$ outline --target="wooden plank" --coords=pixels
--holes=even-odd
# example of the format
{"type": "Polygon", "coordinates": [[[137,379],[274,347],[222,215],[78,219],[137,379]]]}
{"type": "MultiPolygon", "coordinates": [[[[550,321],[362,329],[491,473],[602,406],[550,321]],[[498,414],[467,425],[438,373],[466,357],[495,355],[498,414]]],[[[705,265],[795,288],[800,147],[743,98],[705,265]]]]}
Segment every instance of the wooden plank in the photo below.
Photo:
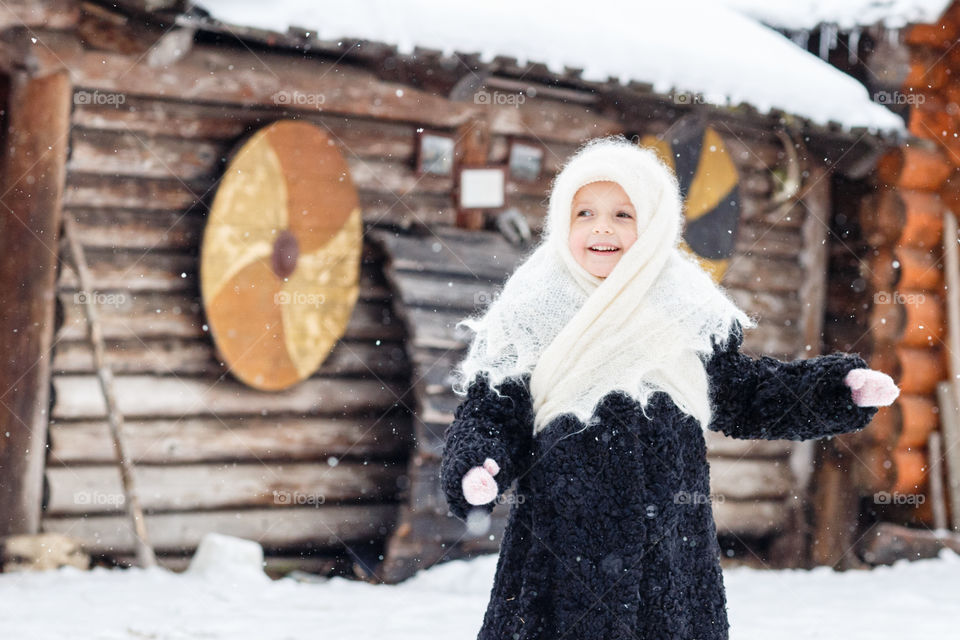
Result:
{"type": "MultiPolygon", "coordinates": [[[[94,243],[94,247],[86,252],[93,279],[94,291],[182,291],[197,292],[198,283],[197,272],[198,268],[197,253],[198,247],[194,246],[188,251],[167,252],[154,250],[160,247],[128,247],[124,249],[107,246],[108,229],[91,229],[88,234],[101,236],[94,243]]],[[[373,249],[366,245],[361,256],[360,281],[360,300],[385,300],[389,298],[379,262],[374,256],[373,249]]],[[[56,286],[62,291],[75,291],[79,286],[72,266],[64,264],[56,286]]],[[[147,238],[133,243],[146,244],[147,238]]]]}
{"type": "Polygon", "coordinates": [[[803,283],[804,273],[802,266],[794,259],[786,259],[755,255],[735,254],[730,261],[722,281],[725,286],[736,287],[752,291],[787,293],[796,291],[799,283],[803,283]]]}
{"type": "Polygon", "coordinates": [[[173,177],[184,181],[203,180],[213,180],[220,169],[220,160],[229,150],[229,145],[225,143],[218,144],[196,140],[185,140],[167,137],[156,137],[124,131],[120,132],[107,132],[83,130],[74,130],[71,139],[71,154],[67,166],[67,170],[93,174],[162,178],[173,177]]]}
{"type": "MultiPolygon", "coordinates": [[[[143,508],[152,512],[199,510],[248,507],[285,508],[293,506],[313,506],[319,508],[338,502],[373,502],[394,501],[398,495],[398,480],[405,471],[405,464],[394,462],[375,462],[340,461],[335,464],[313,462],[307,463],[266,464],[258,462],[227,465],[195,464],[187,465],[137,466],[133,473],[143,508]]],[[[124,495],[118,467],[112,466],[51,467],[46,470],[48,493],[45,515],[51,516],[124,512],[124,495]]]]}
{"type": "MultiPolygon", "coordinates": [[[[293,507],[281,509],[255,509],[149,514],[145,518],[151,541],[159,552],[185,552],[195,550],[205,533],[216,532],[256,541],[269,550],[302,547],[332,549],[354,542],[364,542],[381,537],[395,526],[397,505],[329,505],[321,507],[293,507]]],[[[112,515],[55,518],[45,517],[42,523],[42,531],[62,533],[78,539],[86,550],[92,553],[127,554],[133,551],[133,533],[126,518],[112,515]]]]}
{"type": "MultiPolygon", "coordinates": [[[[325,460],[330,456],[347,456],[377,458],[401,457],[411,446],[411,418],[405,410],[365,418],[349,417],[315,418],[263,418],[258,416],[210,418],[185,418],[173,420],[127,420],[125,434],[131,455],[137,463],[156,464],[246,460],[279,461],[325,460]]],[[[116,462],[116,455],[111,447],[106,422],[89,420],[85,421],[56,421],[50,426],[49,465],[116,462]]]]}
{"type": "MultiPolygon", "coordinates": [[[[265,415],[282,413],[339,416],[362,412],[367,415],[378,415],[405,401],[403,386],[393,383],[386,386],[375,380],[311,378],[289,389],[278,392],[263,392],[252,389],[229,377],[212,380],[141,375],[118,375],[115,382],[120,410],[129,418],[202,416],[213,414],[219,416],[265,415]]],[[[59,375],[53,377],[54,397],[52,416],[58,419],[78,419],[101,418],[106,415],[102,397],[98,392],[96,377],[91,375],[59,375]]]]}
{"type": "Polygon", "coordinates": [[[390,266],[399,271],[427,272],[435,274],[450,274],[502,283],[514,270],[522,258],[522,252],[513,246],[499,233],[483,231],[466,231],[449,228],[443,228],[430,235],[402,235],[376,230],[370,232],[370,237],[380,240],[390,255],[390,266]]]}
{"type": "Polygon", "coordinates": [[[196,43],[184,56],[168,66],[158,75],[148,64],[145,56],[138,60],[126,55],[85,49],[73,34],[43,32],[44,47],[35,47],[31,52],[39,69],[63,69],[68,59],[70,77],[78,88],[136,96],[275,109],[278,116],[320,112],[416,123],[427,121],[438,127],[454,128],[472,117],[481,107],[472,103],[455,102],[405,84],[382,82],[371,72],[354,65],[332,60],[268,51],[253,51],[237,46],[224,55],[225,47],[196,43]]]}
{"type": "MultiPolygon", "coordinates": [[[[293,571],[300,571],[315,574],[319,576],[338,575],[338,567],[348,566],[345,555],[332,553],[312,555],[304,553],[274,555],[264,554],[264,572],[274,578],[285,577],[293,571]]],[[[192,560],[192,555],[171,555],[162,554],[157,557],[158,565],[173,572],[183,572],[188,568],[192,560]]],[[[134,556],[126,554],[114,554],[110,552],[94,556],[92,560],[96,563],[102,560],[112,565],[126,568],[136,566],[134,556]]]]}
{"type": "Polygon", "coordinates": [[[68,73],[61,72],[38,78],[14,77],[11,85],[5,145],[0,173],[4,210],[0,220],[0,293],[0,348],[4,355],[4,366],[0,368],[3,409],[0,413],[0,433],[6,434],[0,445],[0,466],[3,470],[4,490],[0,495],[0,535],[37,532],[40,520],[43,467],[49,405],[50,353],[54,322],[54,283],[59,258],[57,240],[60,226],[71,96],[68,73]]]}
{"type": "MultiPolygon", "coordinates": [[[[227,369],[217,357],[214,346],[209,340],[172,338],[136,339],[108,341],[106,348],[106,360],[114,373],[147,373],[195,376],[215,376],[223,374],[227,369]]],[[[323,377],[373,375],[382,379],[403,378],[408,375],[409,366],[401,341],[381,341],[378,345],[375,339],[368,338],[363,340],[345,339],[338,341],[315,374],[323,377]]],[[[54,348],[53,369],[56,373],[88,373],[93,371],[91,347],[85,342],[62,341],[54,348]]]]}
{"type": "Polygon", "coordinates": [[[709,458],[712,464],[715,459],[723,457],[730,458],[768,458],[787,459],[795,443],[787,440],[739,439],[727,436],[720,432],[705,429],[704,434],[709,458]]]}
{"type": "MultiPolygon", "coordinates": [[[[135,134],[141,137],[159,136],[204,142],[223,141],[231,144],[249,132],[277,119],[277,110],[268,108],[245,108],[233,105],[200,104],[195,102],[161,100],[123,95],[121,104],[78,104],[72,114],[74,129],[135,134]]],[[[363,158],[392,158],[399,161],[413,163],[416,126],[410,124],[358,117],[345,117],[332,114],[299,114],[299,119],[312,123],[326,130],[347,155],[363,158]]]]}
{"type": "Polygon", "coordinates": [[[406,322],[409,332],[408,339],[413,347],[420,348],[449,349],[459,349],[466,348],[469,335],[466,329],[458,329],[454,326],[467,315],[458,311],[449,311],[424,309],[412,307],[405,310],[406,322]]]}
{"type": "Polygon", "coordinates": [[[53,0],[5,0],[0,6],[0,31],[4,31],[10,28],[26,28],[35,27],[55,29],[69,29],[75,26],[80,12],[79,5],[72,3],[64,3],[53,0]]]}
{"type": "MultiPolygon", "coordinates": [[[[197,297],[175,294],[144,292],[129,294],[122,292],[97,293],[105,338],[109,340],[127,340],[174,337],[185,338],[209,338],[205,317],[197,297]]],[[[382,302],[369,302],[361,300],[355,306],[345,333],[345,338],[358,340],[363,339],[399,340],[404,337],[403,328],[392,315],[390,307],[382,302]]],[[[86,334],[86,319],[83,315],[79,294],[65,292],[58,296],[64,311],[64,321],[57,333],[57,340],[82,340],[86,334]]]]}
{"type": "MultiPolygon", "coordinates": [[[[159,180],[174,180],[191,188],[195,195],[201,196],[216,188],[216,181],[222,171],[221,159],[230,154],[230,146],[225,143],[217,143],[161,137],[149,137],[127,132],[84,131],[75,135],[68,167],[70,173],[87,176],[107,176],[114,182],[119,178],[143,178],[159,180]]],[[[404,158],[382,157],[360,157],[344,146],[342,152],[350,168],[350,178],[357,189],[378,193],[387,193],[402,197],[418,193],[438,193],[449,194],[452,188],[452,178],[432,175],[416,176],[411,162],[404,158]]]]}
{"type": "Polygon", "coordinates": [[[724,500],[713,503],[712,508],[718,534],[728,534],[758,536],[762,536],[778,532],[782,533],[789,522],[790,516],[790,511],[788,502],[781,500],[750,500],[746,501],[724,500]]]}
{"type": "Polygon", "coordinates": [[[175,210],[182,211],[202,206],[203,197],[210,185],[203,183],[187,184],[177,180],[91,174],[84,174],[73,171],[67,175],[67,183],[64,195],[64,205],[70,207],[111,207],[150,210],[175,210]]]}
{"type": "Polygon", "coordinates": [[[65,209],[65,214],[75,219],[75,227],[83,245],[88,250],[92,248],[162,250],[197,249],[201,240],[205,218],[195,212],[165,211],[152,211],[146,214],[140,209],[74,207],[65,209]]]}
{"type": "Polygon", "coordinates": [[[798,229],[790,227],[778,227],[753,223],[739,224],[734,249],[737,254],[767,256],[794,259],[803,246],[803,238],[798,229]]]}

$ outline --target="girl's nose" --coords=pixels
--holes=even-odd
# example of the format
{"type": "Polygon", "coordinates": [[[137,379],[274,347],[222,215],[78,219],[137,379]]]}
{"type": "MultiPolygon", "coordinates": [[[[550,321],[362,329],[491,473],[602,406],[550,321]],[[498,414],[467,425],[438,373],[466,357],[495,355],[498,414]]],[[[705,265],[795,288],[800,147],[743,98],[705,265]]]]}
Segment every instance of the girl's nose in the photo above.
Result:
{"type": "Polygon", "coordinates": [[[609,223],[602,219],[598,219],[593,228],[593,233],[598,234],[602,233],[607,234],[612,233],[612,229],[609,223]]]}

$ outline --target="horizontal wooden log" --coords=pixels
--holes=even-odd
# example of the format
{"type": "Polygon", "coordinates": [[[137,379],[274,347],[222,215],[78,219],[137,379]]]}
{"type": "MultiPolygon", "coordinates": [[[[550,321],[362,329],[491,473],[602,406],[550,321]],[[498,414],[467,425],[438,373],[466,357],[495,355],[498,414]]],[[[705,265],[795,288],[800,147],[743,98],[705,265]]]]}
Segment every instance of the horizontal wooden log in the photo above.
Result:
{"type": "MultiPolygon", "coordinates": [[[[199,286],[197,248],[187,251],[168,252],[152,250],[157,247],[145,247],[146,251],[132,246],[128,251],[106,246],[103,236],[110,234],[108,229],[92,230],[88,233],[96,233],[102,238],[85,251],[91,273],[93,291],[182,291],[197,292],[199,286]]],[[[362,252],[359,279],[359,296],[361,300],[381,301],[389,298],[381,271],[380,261],[375,259],[375,249],[365,244],[362,252]]],[[[76,291],[79,283],[72,265],[65,261],[61,268],[57,283],[58,288],[62,291],[76,291]]]]}
{"type": "Polygon", "coordinates": [[[237,47],[224,57],[222,47],[196,43],[186,55],[167,67],[162,77],[155,77],[145,60],[137,61],[126,55],[85,49],[69,34],[43,33],[44,47],[32,52],[40,69],[63,68],[67,59],[72,82],[78,89],[113,93],[129,97],[136,96],[271,109],[287,117],[302,113],[338,114],[414,123],[428,122],[435,127],[451,129],[488,111],[492,134],[526,136],[575,144],[592,137],[622,131],[622,123],[602,116],[581,105],[528,97],[520,104],[498,105],[455,101],[403,84],[381,81],[370,71],[346,62],[266,51],[254,52],[237,47]]]}
{"type": "MultiPolygon", "coordinates": [[[[196,298],[174,294],[143,292],[132,294],[121,292],[95,294],[104,337],[108,340],[127,340],[176,337],[181,338],[210,338],[205,317],[196,298]]],[[[359,340],[364,339],[401,340],[404,336],[403,328],[393,316],[388,305],[382,302],[369,302],[361,300],[356,304],[346,329],[345,338],[359,340]]],[[[57,340],[84,340],[87,336],[87,323],[82,306],[84,298],[76,293],[61,293],[59,298],[64,310],[64,321],[57,333],[57,340]]]]}
{"type": "Polygon", "coordinates": [[[876,193],[870,194],[864,198],[860,206],[859,219],[864,240],[871,246],[878,247],[892,244],[898,240],[903,226],[906,214],[905,210],[906,206],[900,192],[894,188],[886,188],[876,193]]]}
{"type": "Polygon", "coordinates": [[[799,322],[801,313],[801,303],[795,296],[785,293],[754,292],[744,289],[727,287],[726,291],[740,308],[752,314],[757,314],[765,320],[777,324],[783,324],[787,321],[799,322]]]}
{"type": "Polygon", "coordinates": [[[889,374],[897,380],[902,393],[909,393],[921,395],[934,395],[937,383],[947,377],[947,371],[945,363],[944,351],[941,347],[931,348],[914,348],[902,346],[897,346],[896,351],[899,362],[899,369],[889,374]]]}
{"type": "Polygon", "coordinates": [[[320,112],[413,122],[432,121],[436,126],[455,127],[477,112],[478,106],[471,103],[453,102],[410,86],[380,81],[374,74],[351,64],[268,51],[253,52],[238,46],[227,55],[219,46],[195,44],[186,55],[167,67],[162,75],[153,74],[145,59],[138,61],[127,55],[85,49],[72,34],[43,33],[44,51],[36,51],[36,64],[43,68],[62,68],[68,59],[72,83],[76,88],[124,95],[253,107],[268,107],[291,115],[301,112],[320,112]]]}
{"type": "MultiPolygon", "coordinates": [[[[324,418],[272,419],[259,417],[184,418],[175,420],[126,420],[124,427],[124,443],[135,464],[178,464],[198,462],[257,460],[262,461],[296,461],[325,459],[330,456],[342,457],[390,458],[403,456],[411,445],[411,419],[407,412],[399,411],[367,418],[344,417],[324,418]]],[[[116,459],[106,421],[53,421],[49,431],[49,466],[82,463],[113,463],[116,459]]]]}
{"type": "Polygon", "coordinates": [[[942,290],[944,278],[941,252],[918,248],[903,246],[896,246],[894,250],[895,261],[894,265],[899,271],[899,276],[894,285],[901,290],[938,291],[942,290]]]}
{"type": "Polygon", "coordinates": [[[898,447],[893,450],[892,456],[897,473],[897,478],[891,492],[897,494],[921,494],[926,493],[929,468],[926,449],[922,448],[917,449],[898,447]]]}
{"type": "MultiPolygon", "coordinates": [[[[405,393],[400,385],[385,386],[376,380],[310,378],[291,388],[280,392],[262,392],[249,388],[229,377],[214,380],[138,375],[121,375],[115,377],[114,383],[119,411],[128,419],[154,417],[177,417],[210,415],[227,416],[286,414],[340,416],[352,414],[379,415],[408,400],[403,398],[405,393]]],[[[55,396],[51,417],[58,419],[84,419],[105,417],[105,407],[97,378],[92,375],[60,375],[52,377],[55,396]]]]}
{"type": "Polygon", "coordinates": [[[201,243],[205,218],[195,212],[163,211],[142,212],[142,210],[76,207],[65,210],[64,214],[77,222],[74,226],[81,243],[86,248],[160,250],[196,249],[201,243]]]}
{"type": "Polygon", "coordinates": [[[420,307],[431,310],[454,310],[462,312],[466,315],[487,304],[491,301],[498,288],[480,280],[449,275],[390,270],[387,278],[392,284],[392,289],[398,296],[403,305],[407,307],[420,307]]]}
{"type": "Polygon", "coordinates": [[[500,233],[483,231],[467,231],[460,229],[436,229],[436,236],[399,235],[379,230],[371,231],[370,237],[379,240],[390,255],[389,266],[398,271],[426,272],[436,274],[449,274],[501,283],[514,271],[522,256],[522,251],[512,246],[500,233]]]}
{"type": "Polygon", "coordinates": [[[147,179],[139,177],[82,174],[75,171],[68,172],[63,204],[67,207],[107,207],[152,210],[183,211],[197,207],[202,208],[205,195],[210,185],[206,183],[186,184],[176,180],[164,179],[147,179]]]}
{"type": "MultiPolygon", "coordinates": [[[[294,570],[322,576],[342,575],[345,569],[349,568],[351,560],[345,554],[334,552],[308,555],[304,553],[286,554],[264,554],[263,565],[264,572],[269,576],[276,579],[289,576],[294,570]]],[[[164,569],[178,573],[187,570],[192,560],[193,555],[171,554],[157,554],[157,564],[164,569]]],[[[134,555],[124,554],[102,553],[94,556],[95,561],[103,560],[111,565],[126,568],[139,566],[134,555]]]]}
{"type": "Polygon", "coordinates": [[[803,245],[803,239],[797,228],[789,227],[776,227],[751,223],[739,225],[734,250],[739,254],[789,258],[795,258],[801,252],[803,245]]]}
{"type": "Polygon", "coordinates": [[[712,503],[712,509],[718,535],[726,534],[760,536],[784,531],[790,521],[790,501],[780,500],[752,500],[746,501],[725,500],[712,503]]]}
{"type": "MultiPolygon", "coordinates": [[[[151,373],[163,375],[173,373],[190,376],[218,376],[228,371],[226,365],[218,359],[214,345],[209,340],[172,338],[146,339],[106,341],[105,349],[105,361],[113,373],[151,373]]],[[[378,345],[375,339],[367,338],[362,340],[340,339],[314,374],[322,376],[356,376],[373,375],[383,379],[407,377],[409,364],[401,342],[381,340],[378,345]]],[[[54,373],[89,373],[94,372],[92,350],[87,341],[60,341],[54,349],[53,368],[54,373]]]]}
{"type": "Polygon", "coordinates": [[[781,292],[796,292],[798,285],[805,279],[802,266],[794,259],[787,259],[736,254],[730,261],[722,280],[724,286],[735,287],[752,291],[781,292]]]}
{"type": "MultiPolygon", "coordinates": [[[[399,492],[398,482],[405,471],[405,463],[339,461],[334,464],[323,462],[275,464],[253,463],[219,465],[203,464],[151,466],[137,465],[133,471],[141,505],[149,512],[184,511],[248,507],[281,508],[308,506],[319,508],[345,501],[384,502],[395,501],[399,492]]],[[[45,513],[50,516],[126,512],[125,498],[118,466],[85,466],[81,467],[48,467],[45,474],[48,491],[45,513]]]]}
{"type": "Polygon", "coordinates": [[[902,190],[900,194],[904,202],[904,221],[899,240],[900,245],[927,250],[940,249],[943,226],[943,203],[938,194],[919,191],[902,190]]]}
{"type": "Polygon", "coordinates": [[[774,169],[782,163],[784,156],[782,147],[757,140],[744,138],[721,129],[719,132],[728,151],[734,162],[741,171],[746,170],[761,171],[774,169]]]}
{"type": "Polygon", "coordinates": [[[936,191],[951,173],[953,167],[941,151],[933,148],[921,145],[903,145],[893,152],[894,156],[899,153],[899,161],[895,158],[890,161],[891,173],[897,176],[890,184],[906,190],[936,191]],[[895,171],[899,162],[899,172],[895,171]]]}
{"type": "Polygon", "coordinates": [[[944,302],[940,296],[931,292],[899,290],[891,292],[879,292],[874,295],[870,316],[871,333],[875,340],[887,342],[896,342],[904,346],[921,348],[935,346],[942,341],[945,333],[944,302]]]}
{"type": "Polygon", "coordinates": [[[767,226],[794,229],[801,228],[806,217],[806,211],[803,204],[799,203],[789,206],[771,207],[768,197],[745,194],[741,197],[740,216],[741,222],[752,223],[761,226],[767,226]]]}
{"type": "MultiPolygon", "coordinates": [[[[72,112],[72,121],[76,131],[101,131],[134,134],[143,138],[158,136],[203,142],[220,141],[233,143],[246,134],[277,118],[277,112],[272,109],[243,108],[225,104],[199,104],[194,102],[161,100],[124,95],[123,103],[119,105],[78,104],[72,112]]],[[[302,113],[298,118],[324,129],[350,155],[361,157],[389,157],[403,161],[413,161],[415,151],[416,127],[410,124],[356,117],[302,113]]]]}
{"type": "Polygon", "coordinates": [[[63,4],[55,2],[36,2],[28,0],[9,0],[0,5],[0,32],[12,28],[24,28],[25,32],[32,28],[70,29],[75,27],[80,13],[80,7],[73,4],[63,4]]]}
{"type": "Polygon", "coordinates": [[[786,440],[740,439],[729,437],[719,432],[708,430],[704,431],[708,454],[711,460],[722,457],[740,459],[766,458],[781,459],[787,459],[792,451],[794,443],[786,440]]]}
{"type": "Polygon", "coordinates": [[[937,557],[944,548],[951,549],[960,555],[960,534],[955,532],[935,531],[898,525],[886,521],[876,525],[862,537],[859,545],[858,554],[867,562],[874,565],[891,565],[900,560],[907,560],[911,562],[918,560],[937,557]]]}
{"type": "Polygon", "coordinates": [[[67,166],[67,170],[90,174],[159,178],[173,178],[184,181],[213,180],[221,167],[221,160],[228,153],[229,147],[226,143],[214,143],[202,141],[150,136],[125,131],[109,132],[74,129],[71,139],[71,154],[67,166]]]}
{"type": "Polygon", "coordinates": [[[902,429],[897,444],[900,448],[911,448],[918,449],[926,446],[931,433],[939,427],[939,413],[936,400],[932,397],[912,394],[901,394],[897,400],[902,418],[902,429]]]}
{"type": "MultiPolygon", "coordinates": [[[[301,548],[305,547],[334,549],[353,542],[362,542],[383,537],[395,526],[398,506],[389,504],[376,505],[340,505],[279,509],[258,509],[152,514],[145,516],[147,530],[152,545],[159,552],[186,552],[195,550],[206,533],[215,532],[256,541],[267,549],[301,548]]],[[[47,517],[42,520],[42,531],[62,533],[78,539],[86,551],[93,553],[125,554],[133,551],[133,534],[128,517],[117,515],[101,516],[47,517]]]]}

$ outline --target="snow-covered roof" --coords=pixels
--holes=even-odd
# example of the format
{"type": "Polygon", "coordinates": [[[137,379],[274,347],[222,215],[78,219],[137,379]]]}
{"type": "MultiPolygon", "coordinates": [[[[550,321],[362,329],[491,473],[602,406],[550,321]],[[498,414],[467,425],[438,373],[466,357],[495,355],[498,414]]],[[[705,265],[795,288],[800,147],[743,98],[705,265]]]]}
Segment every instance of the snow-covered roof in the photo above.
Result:
{"type": "Polygon", "coordinates": [[[580,69],[584,81],[606,81],[612,77],[625,84],[631,81],[651,84],[657,93],[687,92],[701,95],[705,102],[718,105],[748,104],[765,113],[777,109],[825,125],[834,120],[847,128],[864,127],[872,131],[904,131],[903,119],[871,100],[864,85],[799,47],[774,30],[727,7],[703,0],[593,0],[589,2],[566,0],[493,0],[466,4],[441,0],[355,0],[329,5],[308,0],[199,0],[197,4],[223,23],[284,33],[291,27],[310,30],[319,40],[356,39],[395,45],[400,53],[412,53],[415,46],[443,51],[446,55],[478,53],[484,63],[499,55],[516,58],[521,65],[527,62],[544,63],[552,72],[563,73],[565,66],[580,69]]]}
{"type": "Polygon", "coordinates": [[[893,30],[914,23],[935,23],[952,0],[718,0],[723,4],[763,23],[786,30],[798,30],[811,29],[821,24],[834,24],[843,29],[849,29],[880,24],[893,30]]]}

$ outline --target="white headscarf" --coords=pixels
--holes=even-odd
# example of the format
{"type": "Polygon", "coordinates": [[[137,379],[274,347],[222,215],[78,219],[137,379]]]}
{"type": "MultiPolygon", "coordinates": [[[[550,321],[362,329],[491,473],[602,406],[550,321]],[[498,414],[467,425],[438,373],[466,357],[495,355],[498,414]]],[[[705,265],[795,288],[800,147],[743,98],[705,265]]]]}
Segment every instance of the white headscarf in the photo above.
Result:
{"type": "Polygon", "coordinates": [[[683,224],[682,202],[676,178],[651,149],[642,148],[619,135],[588,141],[570,158],[554,179],[542,241],[514,272],[483,314],[458,322],[475,332],[465,359],[456,367],[454,391],[462,395],[478,371],[486,372],[495,390],[504,379],[531,373],[530,388],[535,412],[534,433],[538,433],[556,416],[569,412],[588,425],[599,401],[611,391],[621,390],[645,407],[650,396],[659,389],[667,392],[682,411],[695,417],[704,429],[711,420],[708,379],[703,363],[713,352],[712,338],[724,345],[736,319],[746,330],[757,323],[740,310],[694,259],[679,248],[683,224]],[[572,199],[580,186],[597,181],[615,181],[625,190],[637,213],[638,236],[606,278],[593,276],[576,261],[568,246],[572,199]]]}

